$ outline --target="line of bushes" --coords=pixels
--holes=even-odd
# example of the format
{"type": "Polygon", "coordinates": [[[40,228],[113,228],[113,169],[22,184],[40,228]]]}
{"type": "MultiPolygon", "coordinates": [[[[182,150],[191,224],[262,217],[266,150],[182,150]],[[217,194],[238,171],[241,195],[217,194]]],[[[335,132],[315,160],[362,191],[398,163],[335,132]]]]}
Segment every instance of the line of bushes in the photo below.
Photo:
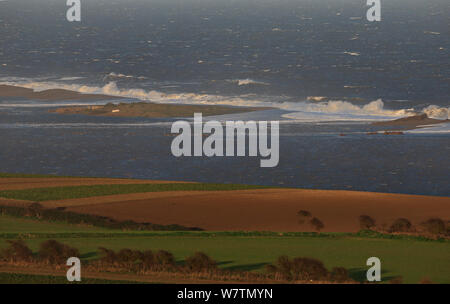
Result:
{"type": "Polygon", "coordinates": [[[80,256],[78,249],[69,246],[58,242],[54,240],[48,240],[41,243],[36,257],[31,250],[22,240],[8,240],[9,247],[0,251],[0,259],[8,263],[42,263],[52,265],[65,265],[67,258],[80,256]]]}
{"type": "MultiPolygon", "coordinates": [[[[138,273],[165,271],[191,273],[204,272],[218,272],[217,263],[207,255],[201,252],[197,252],[193,255],[186,258],[185,263],[178,265],[173,254],[165,250],[161,250],[154,252],[150,250],[143,251],[127,249],[122,249],[116,252],[110,249],[102,247],[98,248],[100,258],[89,263],[89,268],[101,271],[107,270],[122,271],[138,273]]],[[[39,249],[35,255],[23,240],[8,240],[9,247],[5,248],[0,251],[0,261],[12,264],[20,264],[39,263],[49,265],[64,266],[68,258],[81,256],[78,249],[72,247],[54,240],[48,240],[41,243],[39,249]]]]}
{"type": "MultiPolygon", "coordinates": [[[[219,269],[217,262],[203,252],[197,252],[187,258],[182,262],[177,262],[173,254],[164,250],[154,252],[150,250],[141,251],[124,248],[118,251],[100,247],[98,259],[84,263],[84,268],[96,272],[108,271],[140,274],[150,274],[160,272],[182,275],[192,278],[204,278],[222,281],[232,280],[243,281],[257,281],[264,282],[279,281],[332,283],[357,283],[350,277],[348,269],[341,267],[335,267],[330,271],[324,266],[323,262],[317,259],[306,257],[290,258],[284,255],[279,257],[274,264],[266,266],[266,273],[253,273],[248,271],[230,270],[219,269]]],[[[80,256],[79,250],[54,240],[48,240],[41,243],[36,254],[21,240],[8,240],[9,247],[0,251],[0,262],[18,265],[43,264],[58,268],[66,267],[67,258],[80,256]]],[[[393,284],[399,284],[403,282],[402,277],[397,277],[388,281],[393,284]]],[[[427,278],[423,278],[419,283],[428,284],[433,283],[427,278]]]]}
{"type": "Polygon", "coordinates": [[[78,213],[64,210],[64,208],[48,209],[44,208],[38,203],[33,203],[26,207],[14,206],[0,206],[0,215],[7,215],[17,217],[25,217],[38,220],[62,222],[73,224],[83,224],[110,229],[144,231],[202,231],[202,229],[197,227],[185,227],[177,224],[167,225],[163,225],[148,223],[138,223],[130,220],[124,221],[119,221],[108,217],[96,215],[78,213]]]}
{"type": "MultiPolygon", "coordinates": [[[[388,227],[385,223],[382,227],[377,227],[376,220],[368,215],[362,215],[358,218],[360,227],[363,231],[370,230],[378,231],[388,233],[400,233],[424,235],[434,237],[450,237],[450,222],[446,222],[439,218],[431,218],[414,226],[407,218],[398,218],[392,222],[388,227]]],[[[324,227],[323,222],[317,218],[313,216],[311,212],[306,210],[300,210],[297,214],[299,224],[301,225],[308,224],[318,232],[320,232],[324,227]]]]}
{"type": "MultiPolygon", "coordinates": [[[[422,222],[415,226],[411,222],[411,221],[405,218],[398,218],[392,222],[390,226],[384,228],[385,231],[391,233],[412,233],[427,234],[440,237],[450,237],[450,223],[443,220],[439,218],[431,218],[427,220],[422,222]]],[[[360,228],[366,230],[370,230],[377,229],[376,222],[373,218],[367,215],[361,215],[359,218],[360,228]]]]}
{"type": "MultiPolygon", "coordinates": [[[[347,269],[340,267],[335,268],[330,272],[326,269],[321,261],[310,258],[298,258],[290,259],[286,256],[279,257],[276,264],[267,266],[268,273],[253,273],[246,271],[219,269],[217,262],[203,252],[197,252],[187,258],[182,262],[177,262],[173,254],[164,250],[154,252],[150,250],[141,251],[124,248],[118,251],[100,247],[98,259],[87,262],[84,267],[89,270],[98,272],[105,271],[144,274],[149,274],[157,272],[162,272],[187,275],[198,274],[209,275],[208,278],[214,278],[222,280],[239,280],[280,281],[355,282],[349,277],[347,269]]],[[[18,265],[38,264],[51,265],[59,268],[64,267],[68,258],[80,256],[77,249],[53,240],[48,240],[40,244],[37,254],[33,255],[33,253],[22,240],[8,240],[9,247],[0,251],[0,261],[18,265]]]]}
{"type": "Polygon", "coordinates": [[[177,264],[177,263],[173,254],[165,250],[161,250],[154,252],[150,250],[143,251],[127,249],[122,249],[116,252],[106,248],[100,247],[99,250],[100,257],[98,260],[91,262],[91,267],[97,268],[99,270],[111,269],[117,271],[124,271],[138,273],[142,273],[163,271],[189,273],[219,272],[216,262],[203,252],[197,252],[193,255],[186,258],[183,264],[177,264]]]}
{"type": "Polygon", "coordinates": [[[275,265],[266,265],[267,272],[273,276],[274,279],[279,278],[290,281],[322,281],[345,282],[351,281],[347,269],[340,267],[333,268],[332,271],[328,271],[322,262],[318,259],[303,257],[299,257],[291,259],[287,256],[280,256],[275,265]]]}

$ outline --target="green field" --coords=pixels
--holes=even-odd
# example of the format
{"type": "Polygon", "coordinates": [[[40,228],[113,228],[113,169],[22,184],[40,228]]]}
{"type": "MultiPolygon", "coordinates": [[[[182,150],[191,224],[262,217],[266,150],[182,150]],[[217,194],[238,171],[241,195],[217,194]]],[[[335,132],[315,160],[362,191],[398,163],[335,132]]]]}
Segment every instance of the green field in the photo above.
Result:
{"type": "Polygon", "coordinates": [[[105,185],[79,186],[55,187],[18,190],[8,190],[0,191],[0,197],[4,198],[13,199],[25,200],[38,202],[54,200],[59,200],[90,197],[112,195],[153,192],[178,191],[223,191],[268,188],[261,186],[240,185],[230,184],[189,183],[175,183],[173,184],[127,184],[105,185]]]}
{"type": "Polygon", "coordinates": [[[34,252],[44,240],[51,238],[70,245],[79,249],[83,260],[95,259],[97,255],[97,248],[101,246],[117,250],[125,248],[145,250],[150,249],[155,250],[162,249],[171,251],[180,262],[196,251],[203,251],[215,259],[221,268],[255,271],[264,271],[265,264],[272,263],[281,255],[287,255],[291,257],[313,257],[322,260],[329,269],[336,266],[343,266],[350,270],[351,276],[358,280],[365,280],[366,259],[373,256],[379,257],[382,263],[383,281],[402,275],[405,283],[416,283],[425,277],[440,283],[450,283],[450,279],[446,270],[450,268],[450,243],[446,241],[428,241],[411,238],[402,238],[392,239],[354,234],[317,234],[297,233],[293,234],[263,233],[192,232],[125,232],[54,223],[48,223],[0,216],[0,231],[4,234],[0,240],[0,248],[7,246],[6,238],[21,236],[34,252]]]}

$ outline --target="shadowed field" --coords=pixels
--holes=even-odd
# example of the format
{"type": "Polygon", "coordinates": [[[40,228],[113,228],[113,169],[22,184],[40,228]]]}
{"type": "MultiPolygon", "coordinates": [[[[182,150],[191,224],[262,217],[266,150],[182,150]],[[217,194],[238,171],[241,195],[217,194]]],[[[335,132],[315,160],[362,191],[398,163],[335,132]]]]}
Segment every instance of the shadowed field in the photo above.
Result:
{"type": "MultiPolygon", "coordinates": [[[[256,272],[265,272],[266,265],[272,264],[281,255],[292,257],[312,257],[323,261],[327,268],[345,267],[353,280],[361,281],[365,279],[367,257],[376,256],[382,260],[384,282],[401,275],[406,283],[417,283],[427,276],[432,282],[448,283],[448,274],[442,270],[450,267],[448,256],[449,240],[442,239],[435,241],[420,237],[404,235],[371,233],[354,233],[360,230],[358,218],[361,214],[367,214],[376,219],[378,226],[389,225],[398,217],[406,217],[414,223],[436,216],[446,220],[450,217],[449,198],[345,191],[331,191],[260,187],[243,185],[225,185],[194,183],[175,183],[155,181],[37,176],[17,176],[4,174],[0,181],[0,205],[4,205],[31,208],[33,202],[39,201],[45,210],[62,213],[73,212],[78,215],[98,215],[122,221],[132,220],[139,223],[170,224],[199,227],[210,231],[139,231],[131,229],[119,230],[113,227],[95,227],[83,221],[73,224],[57,220],[45,220],[22,213],[14,216],[0,215],[0,249],[5,248],[8,240],[23,239],[35,253],[43,241],[52,239],[79,249],[81,261],[91,261],[99,258],[98,248],[103,247],[118,250],[129,248],[135,250],[167,250],[173,253],[178,263],[182,263],[189,256],[198,251],[204,252],[216,260],[220,269],[256,272]],[[323,233],[312,233],[313,227],[300,221],[297,213],[301,210],[307,210],[324,223],[323,233]]],[[[0,269],[0,278],[6,282],[60,282],[59,274],[38,269],[11,269],[4,265],[0,269]]],[[[161,282],[204,282],[195,278],[170,277],[165,274],[153,278],[93,274],[91,279],[132,281],[161,282]]]]}
{"type": "MultiPolygon", "coordinates": [[[[202,232],[126,232],[58,223],[50,223],[0,216],[0,227],[6,227],[5,230],[13,240],[20,235],[35,253],[43,241],[53,239],[79,249],[81,261],[88,261],[98,258],[98,247],[104,247],[116,250],[127,248],[138,250],[167,250],[173,253],[178,263],[197,251],[205,252],[216,260],[221,269],[265,272],[265,266],[274,262],[280,255],[312,257],[322,260],[327,268],[342,266],[348,269],[352,278],[359,281],[364,280],[366,268],[365,262],[369,256],[378,256],[383,264],[383,280],[387,281],[398,276],[403,276],[405,282],[416,283],[426,276],[434,282],[449,283],[447,273],[442,270],[450,267],[448,256],[449,241],[433,241],[410,237],[385,238],[380,235],[360,234],[254,233],[202,232]]],[[[0,249],[7,246],[6,240],[10,238],[4,234],[0,239],[0,249]]],[[[153,281],[169,281],[173,279],[162,276],[161,278],[153,278],[153,281]]],[[[48,274],[43,270],[38,269],[30,272],[34,274],[48,274]]],[[[14,269],[0,267],[0,272],[14,272],[14,269]]],[[[120,276],[114,279],[130,280],[134,279],[120,276]]]]}

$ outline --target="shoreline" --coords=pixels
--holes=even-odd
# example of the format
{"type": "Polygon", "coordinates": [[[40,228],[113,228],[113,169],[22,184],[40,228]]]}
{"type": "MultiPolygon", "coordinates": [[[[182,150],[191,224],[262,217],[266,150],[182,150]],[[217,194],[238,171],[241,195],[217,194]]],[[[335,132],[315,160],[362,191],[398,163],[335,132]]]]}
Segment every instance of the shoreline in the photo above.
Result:
{"type": "Polygon", "coordinates": [[[46,101],[58,101],[81,100],[86,102],[86,106],[62,106],[49,111],[50,113],[65,114],[78,114],[94,116],[119,117],[135,117],[158,118],[187,117],[192,117],[194,113],[201,112],[205,116],[209,116],[244,113],[273,109],[269,107],[238,107],[222,105],[200,105],[159,103],[145,102],[137,100],[131,103],[118,103],[114,104],[110,102],[105,105],[88,105],[89,101],[125,100],[123,97],[98,94],[84,94],[73,91],[61,89],[51,89],[38,92],[31,89],[18,86],[6,85],[0,85],[0,97],[35,99],[46,101]]]}
{"type": "Polygon", "coordinates": [[[191,105],[169,104],[163,104],[147,102],[137,102],[133,103],[118,103],[120,104],[109,103],[105,105],[87,106],[80,106],[60,107],[53,110],[49,110],[50,113],[54,113],[66,115],[75,115],[73,114],[83,115],[109,117],[134,117],[157,118],[191,117],[196,113],[201,113],[205,116],[211,116],[244,113],[271,109],[272,108],[254,107],[236,107],[217,105],[191,105]]]}
{"type": "Polygon", "coordinates": [[[377,122],[373,122],[372,125],[377,126],[395,127],[399,127],[404,128],[401,130],[411,130],[423,128],[427,126],[430,126],[439,124],[450,123],[450,119],[443,120],[439,119],[429,118],[428,115],[423,113],[413,116],[392,120],[377,122]]]}
{"type": "MultiPolygon", "coordinates": [[[[112,117],[132,117],[159,118],[192,117],[196,112],[200,112],[205,116],[211,116],[246,113],[275,109],[271,107],[247,107],[220,105],[204,105],[184,104],[156,103],[137,100],[130,103],[119,102],[126,99],[122,97],[100,94],[86,94],[64,89],[50,89],[42,91],[35,91],[32,89],[19,86],[0,84],[0,98],[5,97],[15,98],[34,99],[50,102],[55,101],[65,101],[76,100],[85,101],[87,105],[67,106],[63,106],[47,111],[51,113],[70,115],[82,115],[112,117]],[[94,105],[87,103],[90,101],[108,101],[112,100],[105,105],[94,105]]],[[[429,118],[425,113],[419,113],[415,115],[392,120],[380,121],[374,121],[369,124],[380,127],[387,127],[385,135],[394,135],[401,134],[405,131],[418,129],[439,124],[450,123],[450,119],[439,119],[429,118]],[[392,132],[396,127],[399,128],[398,132],[392,132]]],[[[372,135],[379,132],[369,132],[368,135],[372,135]]]]}

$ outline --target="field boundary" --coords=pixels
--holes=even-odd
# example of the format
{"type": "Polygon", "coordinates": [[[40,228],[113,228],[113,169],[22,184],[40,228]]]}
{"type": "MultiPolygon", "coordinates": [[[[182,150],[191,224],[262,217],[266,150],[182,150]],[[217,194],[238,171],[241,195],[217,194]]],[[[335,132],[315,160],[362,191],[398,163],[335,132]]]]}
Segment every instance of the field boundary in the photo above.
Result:
{"type": "Polygon", "coordinates": [[[374,239],[385,239],[429,242],[450,243],[450,240],[442,238],[434,239],[419,236],[400,234],[388,234],[365,230],[355,233],[327,233],[305,232],[290,232],[282,233],[274,232],[244,231],[238,232],[220,231],[216,232],[210,231],[160,231],[110,232],[75,232],[53,233],[0,233],[0,239],[37,239],[60,238],[129,238],[152,237],[216,237],[253,237],[294,238],[313,238],[334,239],[351,238],[374,239]]]}
{"type": "Polygon", "coordinates": [[[250,185],[228,184],[200,183],[175,183],[171,184],[163,183],[155,183],[153,184],[113,184],[73,186],[38,188],[15,190],[6,190],[0,191],[0,198],[23,200],[37,202],[82,198],[112,195],[140,193],[155,192],[182,191],[228,191],[245,190],[268,189],[273,187],[250,185]]]}

